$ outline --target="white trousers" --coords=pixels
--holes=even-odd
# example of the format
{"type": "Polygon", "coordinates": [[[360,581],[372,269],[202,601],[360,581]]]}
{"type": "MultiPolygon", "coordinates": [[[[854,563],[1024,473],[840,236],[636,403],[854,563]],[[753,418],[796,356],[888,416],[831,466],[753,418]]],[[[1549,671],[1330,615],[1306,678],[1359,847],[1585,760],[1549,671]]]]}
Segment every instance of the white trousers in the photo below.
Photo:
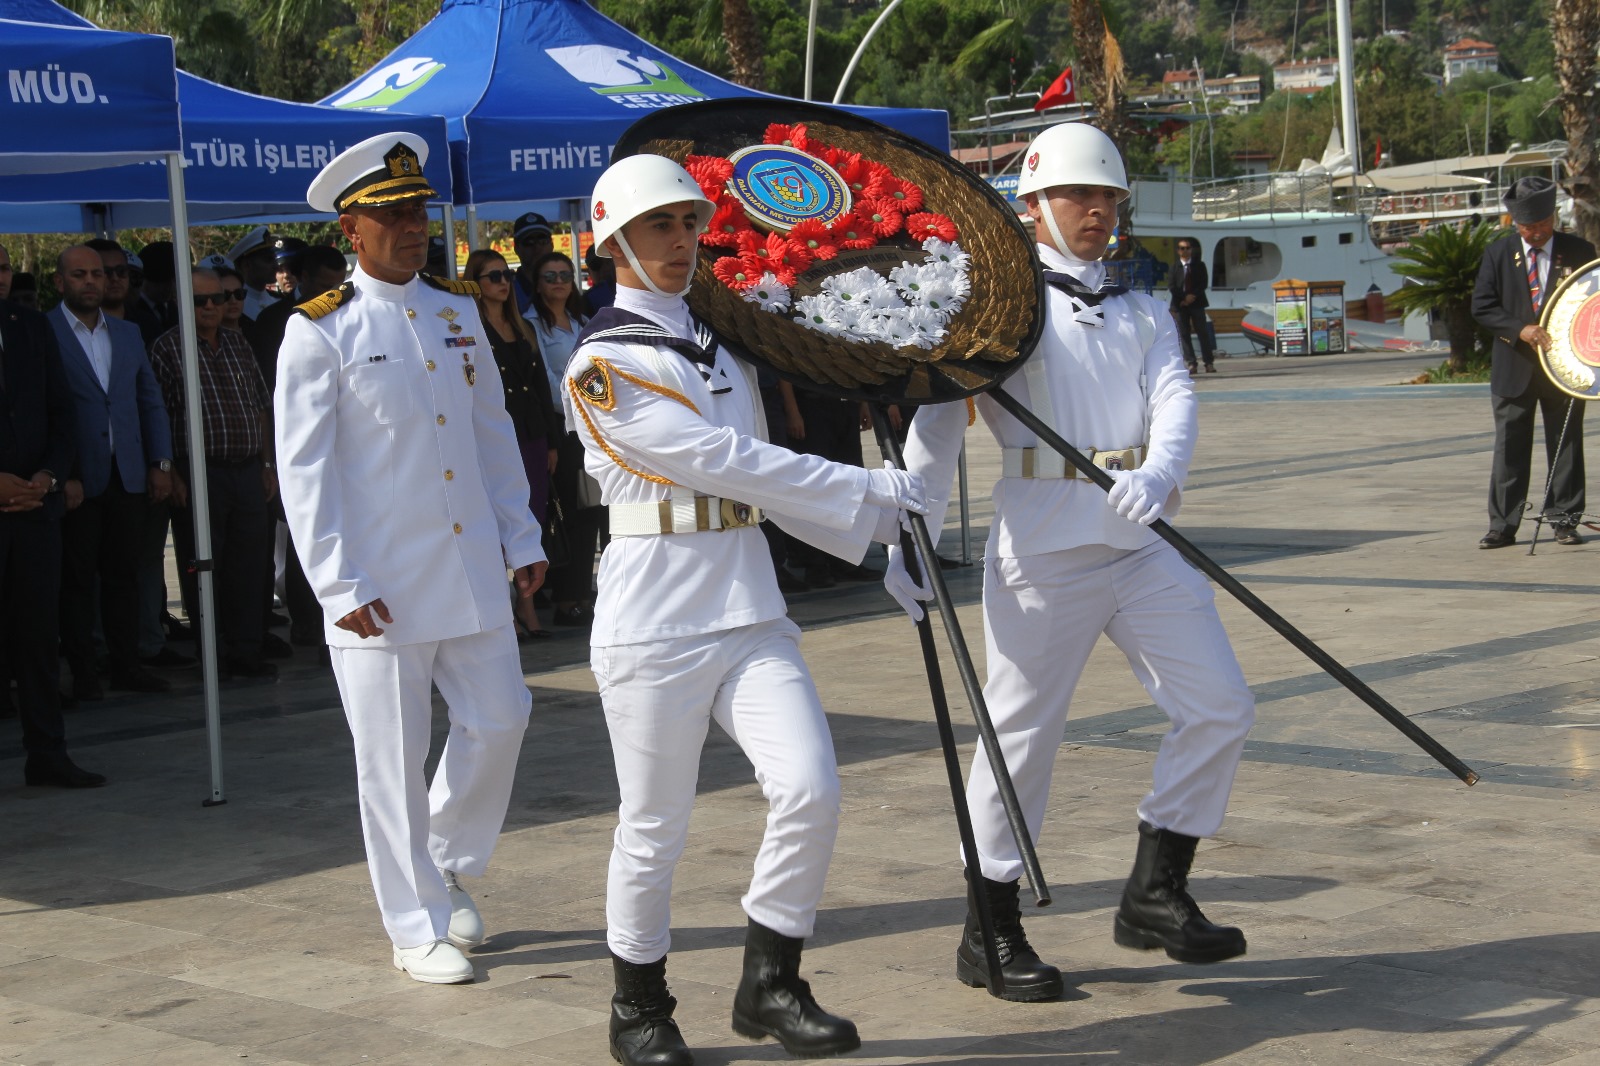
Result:
{"type": "Polygon", "coordinates": [[[798,647],[799,628],[784,618],[711,634],[593,649],[592,661],[610,733],[621,799],[607,886],[608,945],[615,954],[637,964],[653,963],[670,950],[670,898],[674,868],[684,849],[695,796],[701,750],[712,718],[744,750],[769,805],[766,829],[742,908],[751,919],[787,937],[810,937],[837,831],[840,788],[831,736],[816,690],[798,647]]]}
{"type": "Polygon", "coordinates": [[[440,869],[481,877],[505,819],[518,754],[532,706],[511,625],[443,641],[382,648],[330,648],[331,659],[354,740],[361,818],[369,869],[385,928],[397,948],[415,947],[446,936],[451,907],[440,869]],[[451,728],[430,788],[423,772],[431,741],[432,687],[435,682],[446,701],[451,728]]]}
{"type": "MultiPolygon", "coordinates": [[[[988,668],[985,696],[1031,837],[1038,841],[1072,693],[1098,637],[1104,631],[1126,656],[1139,682],[1171,722],[1154,765],[1153,787],[1138,807],[1139,818],[1155,826],[1198,837],[1213,836],[1221,824],[1246,735],[1254,719],[1254,702],[1216,610],[1210,585],[1163,541],[1135,551],[1092,545],[1030,557],[989,559],[985,565],[984,606],[988,668]]],[[[968,798],[984,877],[1008,882],[1021,876],[1022,865],[981,741],[968,783],[968,798]]]]}

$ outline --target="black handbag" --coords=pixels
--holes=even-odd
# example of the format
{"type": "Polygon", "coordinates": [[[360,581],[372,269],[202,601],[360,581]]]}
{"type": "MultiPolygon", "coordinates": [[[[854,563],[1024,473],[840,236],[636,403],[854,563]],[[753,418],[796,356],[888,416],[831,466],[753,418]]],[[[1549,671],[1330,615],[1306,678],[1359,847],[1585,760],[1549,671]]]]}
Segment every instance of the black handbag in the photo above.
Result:
{"type": "Polygon", "coordinates": [[[566,518],[559,501],[553,498],[549,502],[548,510],[542,531],[542,546],[551,568],[561,567],[570,564],[571,552],[566,523],[566,518]]]}

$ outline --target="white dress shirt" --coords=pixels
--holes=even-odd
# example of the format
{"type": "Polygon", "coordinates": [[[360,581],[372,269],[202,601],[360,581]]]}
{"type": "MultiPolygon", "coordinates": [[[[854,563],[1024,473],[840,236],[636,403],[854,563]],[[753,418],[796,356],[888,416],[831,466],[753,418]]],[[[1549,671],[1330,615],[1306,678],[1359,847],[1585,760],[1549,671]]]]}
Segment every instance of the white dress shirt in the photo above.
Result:
{"type": "MultiPolygon", "coordinates": [[[[85,325],[80,317],[68,309],[67,317],[74,335],[88,356],[92,367],[103,391],[109,392],[113,351],[110,333],[103,311],[97,310],[93,326],[85,325]]],[[[114,449],[113,431],[108,417],[107,422],[107,434],[108,446],[114,449]]]]}

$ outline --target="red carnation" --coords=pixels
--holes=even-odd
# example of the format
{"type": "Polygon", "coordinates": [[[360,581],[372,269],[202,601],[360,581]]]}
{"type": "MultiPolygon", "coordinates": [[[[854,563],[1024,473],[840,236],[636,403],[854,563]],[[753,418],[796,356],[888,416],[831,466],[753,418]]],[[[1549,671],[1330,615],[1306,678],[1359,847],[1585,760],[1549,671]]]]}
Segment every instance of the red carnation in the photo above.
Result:
{"type": "Polygon", "coordinates": [[[788,239],[819,260],[832,260],[837,254],[836,238],[825,225],[814,219],[806,219],[795,225],[788,233],[788,239]]]}
{"type": "Polygon", "coordinates": [[[840,173],[853,195],[871,197],[877,195],[877,188],[885,179],[892,178],[892,174],[885,165],[861,158],[853,153],[840,169],[840,173]]]}
{"type": "Polygon", "coordinates": [[[908,181],[891,175],[879,183],[877,196],[894,201],[902,212],[909,213],[920,210],[924,202],[922,191],[918,186],[908,181]]]}
{"type": "Polygon", "coordinates": [[[797,241],[792,241],[775,233],[768,233],[763,241],[759,236],[753,241],[741,239],[741,251],[748,247],[745,257],[759,264],[776,275],[786,285],[792,285],[797,274],[811,266],[815,256],[797,241]]]}
{"type": "Polygon", "coordinates": [[[864,249],[873,247],[877,242],[869,221],[863,218],[857,209],[832,224],[830,231],[838,247],[846,249],[864,249]]]}
{"type": "Polygon", "coordinates": [[[755,285],[760,279],[762,271],[758,266],[747,261],[747,257],[736,255],[726,255],[717,260],[713,268],[714,275],[727,286],[736,291],[742,291],[755,285]]]}
{"type": "Polygon", "coordinates": [[[939,214],[928,212],[912,214],[905,222],[906,232],[911,236],[920,241],[935,237],[942,241],[949,242],[955,241],[958,236],[957,228],[951,219],[939,214]]]}
{"type": "Polygon", "coordinates": [[[732,177],[734,169],[733,164],[724,158],[712,156],[692,155],[686,159],[684,166],[687,171],[695,180],[707,197],[715,201],[720,199],[725,183],[732,177]]]}
{"type": "Polygon", "coordinates": [[[857,204],[857,211],[864,222],[868,225],[875,236],[880,238],[892,236],[900,231],[904,224],[904,218],[896,208],[893,201],[887,199],[865,198],[857,204]]]}
{"type": "Polygon", "coordinates": [[[731,198],[725,200],[717,209],[700,240],[703,245],[733,248],[738,248],[740,235],[753,231],[741,204],[731,198]]]}
{"type": "Polygon", "coordinates": [[[775,123],[767,127],[763,140],[768,144],[792,146],[802,151],[809,151],[807,128],[803,123],[791,126],[775,123]]]}

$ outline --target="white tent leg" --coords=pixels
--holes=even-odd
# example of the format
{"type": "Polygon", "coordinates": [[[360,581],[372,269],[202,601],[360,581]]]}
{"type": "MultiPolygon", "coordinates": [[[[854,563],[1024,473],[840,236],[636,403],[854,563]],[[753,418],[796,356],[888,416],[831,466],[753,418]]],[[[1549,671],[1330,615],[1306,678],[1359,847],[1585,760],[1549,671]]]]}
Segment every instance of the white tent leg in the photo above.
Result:
{"type": "Polygon", "coordinates": [[[220,725],[220,699],[214,602],[214,579],[204,443],[203,401],[199,373],[197,340],[194,330],[194,298],[191,270],[184,268],[190,248],[182,153],[167,156],[174,253],[177,259],[178,315],[182,351],[190,467],[189,501],[195,527],[195,566],[197,570],[200,618],[190,620],[196,630],[201,656],[211,779],[210,794],[202,806],[213,806],[225,803],[220,725]]]}
{"type": "Polygon", "coordinates": [[[443,228],[443,235],[447,244],[446,276],[455,280],[458,276],[458,269],[456,253],[455,227],[453,205],[445,203],[441,205],[443,228]]]}

